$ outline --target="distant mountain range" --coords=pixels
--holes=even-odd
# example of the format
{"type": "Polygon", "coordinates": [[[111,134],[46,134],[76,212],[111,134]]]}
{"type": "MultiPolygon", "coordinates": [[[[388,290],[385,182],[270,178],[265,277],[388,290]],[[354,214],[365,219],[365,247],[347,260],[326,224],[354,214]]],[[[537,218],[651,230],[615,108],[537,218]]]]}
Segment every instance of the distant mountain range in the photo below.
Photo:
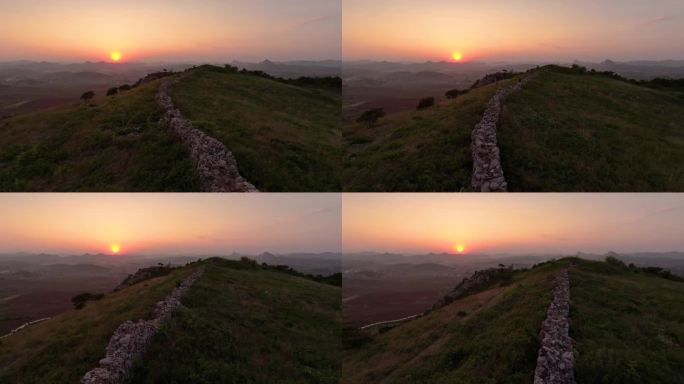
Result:
{"type": "MultiPolygon", "coordinates": [[[[199,64],[195,63],[155,63],[133,62],[124,63],[92,62],[73,63],[41,62],[22,60],[18,61],[0,62],[0,85],[6,85],[32,87],[40,86],[100,84],[117,85],[134,82],[149,73],[164,70],[181,71],[199,64]]],[[[294,78],[307,76],[312,77],[341,76],[341,62],[333,60],[315,61],[299,61],[277,62],[266,60],[259,63],[233,61],[231,65],[250,70],[260,70],[277,77],[294,78]]],[[[211,63],[222,66],[226,63],[211,63]]]]}

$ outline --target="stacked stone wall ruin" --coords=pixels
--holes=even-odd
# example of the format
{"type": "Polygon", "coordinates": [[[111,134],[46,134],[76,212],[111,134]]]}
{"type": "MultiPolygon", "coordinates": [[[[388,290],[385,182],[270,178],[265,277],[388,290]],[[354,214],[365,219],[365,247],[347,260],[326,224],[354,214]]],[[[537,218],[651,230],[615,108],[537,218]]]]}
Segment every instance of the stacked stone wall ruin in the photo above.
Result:
{"type": "Polygon", "coordinates": [[[570,322],[569,316],[570,312],[570,286],[569,269],[566,268],[555,276],[555,283],[552,300],[541,328],[540,335],[541,344],[538,354],[537,363],[534,375],[534,384],[574,384],[574,366],[573,341],[569,334],[570,322]]]}
{"type": "Polygon", "coordinates": [[[232,152],[222,143],[218,140],[193,127],[192,122],[183,116],[180,110],[174,107],[173,101],[169,94],[169,90],[174,81],[165,77],[161,82],[156,97],[157,104],[161,107],[164,112],[161,123],[172,129],[186,146],[189,150],[203,191],[210,192],[258,192],[257,188],[240,175],[237,162],[232,152]]]}
{"type": "Polygon", "coordinates": [[[473,160],[473,171],[471,181],[471,190],[478,192],[507,192],[507,187],[501,162],[500,150],[497,143],[497,128],[506,98],[513,93],[520,90],[531,77],[527,76],[519,80],[517,84],[506,88],[499,89],[489,101],[484,112],[481,120],[475,127],[472,133],[471,148],[473,160]]]}
{"type": "Polygon", "coordinates": [[[127,321],[119,326],[110,339],[105,351],[105,357],[99,361],[99,366],[86,373],[81,380],[80,384],[120,384],[125,382],[135,361],[142,356],[151,343],[154,336],[164,322],[176,311],[182,307],[181,298],[194,283],[200,278],[204,271],[204,267],[199,267],[191,275],[186,278],[166,297],[155,305],[152,319],[147,320],[127,321]]]}

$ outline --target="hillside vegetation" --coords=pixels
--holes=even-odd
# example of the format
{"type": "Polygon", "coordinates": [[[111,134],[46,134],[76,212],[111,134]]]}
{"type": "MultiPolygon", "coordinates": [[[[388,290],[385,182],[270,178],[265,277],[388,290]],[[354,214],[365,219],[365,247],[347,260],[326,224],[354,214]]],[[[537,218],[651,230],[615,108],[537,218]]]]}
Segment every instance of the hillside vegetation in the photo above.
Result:
{"type": "Polygon", "coordinates": [[[530,383],[536,363],[539,327],[544,318],[550,298],[554,274],[570,262],[548,264],[530,271],[514,273],[513,278],[462,298],[425,316],[385,331],[361,345],[347,345],[343,366],[343,383],[530,383]]]}
{"type": "Polygon", "coordinates": [[[199,189],[189,156],[172,132],[159,126],[160,113],[154,99],[158,82],[152,82],[116,96],[9,118],[0,121],[0,190],[5,191],[190,191],[199,189]]]}
{"type": "Polygon", "coordinates": [[[498,134],[504,171],[510,191],[683,191],[684,185],[684,93],[666,88],[659,89],[635,84],[599,74],[592,74],[566,68],[551,66],[541,69],[521,91],[511,96],[506,102],[498,134]]]}
{"type": "Polygon", "coordinates": [[[633,271],[617,265],[579,260],[579,266],[571,272],[571,285],[572,311],[571,335],[575,340],[576,376],[578,384],[601,383],[684,383],[684,321],[684,282],[674,281],[648,273],[633,271]]]}
{"type": "Polygon", "coordinates": [[[172,270],[168,275],[149,279],[106,295],[102,300],[88,302],[83,309],[71,311],[17,333],[0,341],[0,383],[75,383],[102,358],[110,337],[118,326],[125,321],[150,317],[156,303],[167,295],[200,264],[205,266],[205,273],[188,291],[182,300],[185,307],[173,315],[157,334],[147,352],[135,365],[129,383],[308,383],[333,384],[339,382],[341,353],[341,288],[273,267],[262,266],[250,261],[232,261],[221,259],[210,259],[172,270]]]}
{"type": "Polygon", "coordinates": [[[512,281],[506,279],[493,286],[486,286],[422,317],[394,327],[382,329],[376,334],[346,328],[342,383],[531,383],[539,346],[538,334],[551,298],[554,277],[561,269],[574,264],[570,272],[571,286],[571,335],[575,341],[575,376],[578,383],[605,383],[618,384],[649,383],[682,383],[684,378],[681,368],[684,364],[684,282],[670,275],[615,263],[593,262],[573,257],[541,264],[530,270],[515,272],[512,281]]]}
{"type": "Polygon", "coordinates": [[[235,155],[242,175],[259,189],[265,191],[341,191],[341,88],[321,85],[296,85],[252,75],[233,72],[219,67],[203,66],[192,71],[172,88],[171,95],[177,108],[199,129],[223,142],[235,155]]]}
{"type": "Polygon", "coordinates": [[[179,269],[166,276],[153,279],[132,286],[115,293],[109,294],[99,301],[88,302],[83,309],[70,311],[26,329],[12,336],[0,340],[0,383],[34,384],[53,383],[75,383],[101,359],[111,336],[119,325],[127,320],[136,320],[150,316],[155,304],[171,292],[177,283],[190,273],[189,269],[179,269]]]}
{"type": "Polygon", "coordinates": [[[339,382],[341,341],[340,337],[341,293],[338,287],[291,275],[271,268],[267,269],[247,263],[223,260],[215,260],[207,266],[204,277],[191,289],[183,300],[188,309],[178,313],[157,335],[151,348],[135,369],[132,383],[165,382],[183,383],[190,382],[213,383],[307,383],[334,384],[339,382]]]}
{"type": "Polygon", "coordinates": [[[377,125],[370,127],[364,124],[355,123],[344,125],[344,143],[346,151],[344,161],[344,191],[458,191],[469,188],[472,169],[472,159],[470,147],[472,130],[482,117],[486,104],[498,88],[509,86],[510,80],[474,89],[454,100],[450,100],[424,110],[399,113],[380,119],[377,125]]]}

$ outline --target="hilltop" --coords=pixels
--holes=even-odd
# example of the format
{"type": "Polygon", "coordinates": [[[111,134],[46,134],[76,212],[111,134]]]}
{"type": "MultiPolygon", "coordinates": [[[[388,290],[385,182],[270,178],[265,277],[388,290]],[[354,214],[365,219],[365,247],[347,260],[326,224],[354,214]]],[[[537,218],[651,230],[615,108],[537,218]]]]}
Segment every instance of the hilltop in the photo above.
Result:
{"type": "Polygon", "coordinates": [[[135,383],[160,382],[272,382],[287,377],[294,383],[335,383],[339,380],[340,322],[340,292],[338,286],[322,282],[294,271],[260,265],[248,259],[233,261],[221,259],[209,259],[171,270],[168,274],[139,282],[106,295],[100,300],[87,302],[83,309],[69,311],[16,333],[0,341],[0,382],[27,383],[62,382],[78,382],[85,373],[97,366],[114,331],[126,320],[149,319],[160,310],[154,306],[190,275],[202,269],[199,279],[190,287],[181,299],[183,306],[162,324],[144,355],[133,366],[129,381],[135,383]]]}
{"type": "Polygon", "coordinates": [[[274,78],[261,72],[237,71],[231,67],[200,66],[181,73],[162,72],[162,76],[148,76],[131,89],[123,88],[115,95],[106,97],[101,94],[92,100],[11,117],[0,120],[0,128],[3,138],[0,148],[0,190],[9,191],[200,191],[201,183],[191,156],[191,151],[172,130],[160,123],[164,111],[155,99],[162,81],[172,80],[171,93],[175,106],[200,132],[216,139],[233,153],[242,175],[261,191],[324,191],[340,189],[339,101],[341,89],[328,79],[304,78],[299,81],[274,78]]]}
{"type": "Polygon", "coordinates": [[[566,258],[556,261],[546,262],[524,270],[500,269],[475,275],[421,317],[396,325],[392,324],[362,331],[349,327],[345,327],[344,346],[343,383],[514,383],[531,382],[535,370],[540,342],[540,329],[552,296],[554,280],[561,271],[568,269],[570,281],[570,335],[574,341],[574,375],[578,383],[612,382],[617,383],[651,382],[678,383],[684,379],[679,369],[684,363],[682,323],[684,319],[684,282],[658,269],[639,268],[610,257],[607,262],[589,261],[576,258],[566,258]]]}
{"type": "MultiPolygon", "coordinates": [[[[684,92],[680,82],[667,80],[631,81],[613,73],[590,71],[578,66],[572,68],[550,65],[515,74],[510,72],[499,81],[481,86],[476,83],[454,99],[437,99],[433,107],[391,114],[370,125],[352,122],[344,125],[343,132],[345,150],[343,183],[347,191],[466,191],[472,188],[471,180],[473,171],[472,133],[478,122],[486,119],[487,102],[496,94],[525,80],[521,89],[513,93],[503,102],[497,132],[500,160],[509,191],[683,191],[684,133],[680,116],[684,115],[684,92]]],[[[434,93],[423,96],[442,96],[434,93]]]]}

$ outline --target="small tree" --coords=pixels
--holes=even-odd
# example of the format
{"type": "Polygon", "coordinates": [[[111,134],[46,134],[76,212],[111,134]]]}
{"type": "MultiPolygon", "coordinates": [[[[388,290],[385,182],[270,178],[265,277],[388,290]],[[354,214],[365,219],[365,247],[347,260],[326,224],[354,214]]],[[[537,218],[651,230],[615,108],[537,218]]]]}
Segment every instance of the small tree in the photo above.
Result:
{"type": "Polygon", "coordinates": [[[96,93],[92,91],[88,91],[83,94],[80,99],[84,101],[88,101],[94,98],[95,94],[96,93]]]}
{"type": "Polygon", "coordinates": [[[108,96],[112,96],[118,94],[118,89],[117,87],[113,87],[108,90],[106,94],[108,96]]]}
{"type": "Polygon", "coordinates": [[[364,123],[370,128],[376,124],[380,118],[384,117],[385,115],[384,109],[380,108],[376,108],[367,111],[362,114],[356,121],[360,123],[364,123]]]}
{"type": "Polygon", "coordinates": [[[462,95],[468,92],[457,89],[453,89],[446,92],[445,95],[448,99],[454,99],[461,95],[462,95]]]}
{"type": "Polygon", "coordinates": [[[101,300],[104,296],[104,294],[83,293],[79,295],[75,296],[71,299],[73,305],[75,309],[81,309],[85,306],[88,301],[94,301],[101,300]]]}
{"type": "Polygon", "coordinates": [[[120,92],[127,91],[131,89],[131,86],[129,84],[125,84],[121,86],[120,85],[119,90],[120,92]]]}
{"type": "Polygon", "coordinates": [[[435,101],[434,97],[428,97],[421,99],[418,105],[417,109],[420,110],[428,108],[434,106],[435,102],[435,101]]]}

